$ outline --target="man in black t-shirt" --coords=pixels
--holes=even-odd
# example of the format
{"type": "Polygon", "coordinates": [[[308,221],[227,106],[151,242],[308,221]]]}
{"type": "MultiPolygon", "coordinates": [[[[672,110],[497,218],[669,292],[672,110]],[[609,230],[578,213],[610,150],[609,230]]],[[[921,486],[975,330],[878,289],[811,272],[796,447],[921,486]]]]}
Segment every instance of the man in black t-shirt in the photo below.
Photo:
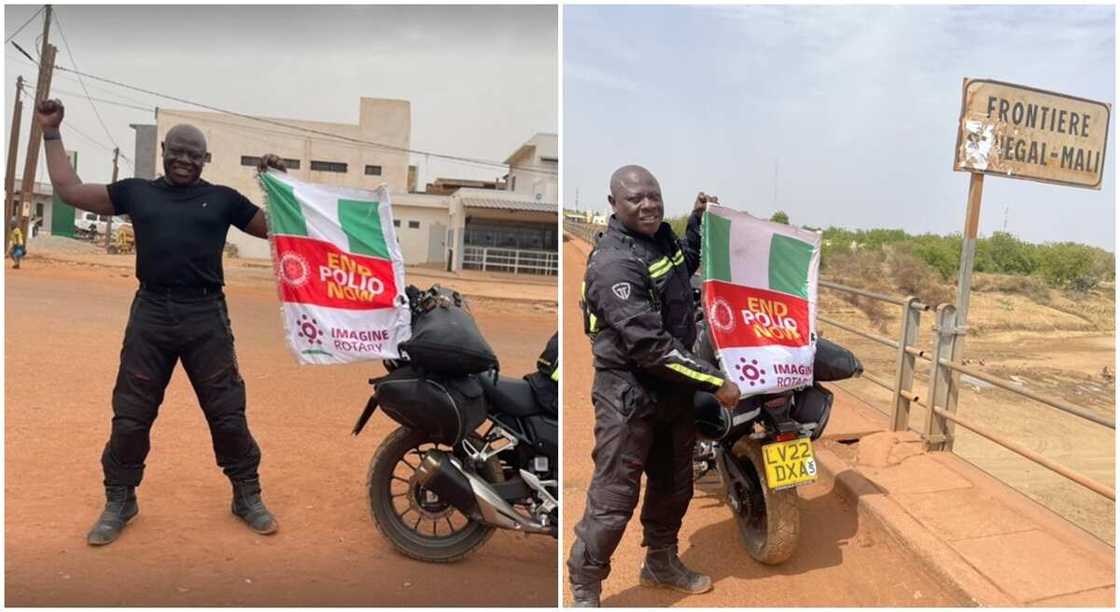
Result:
{"type": "MultiPolygon", "coordinates": [[[[176,363],[181,361],[199,400],[209,426],[217,462],[233,485],[232,511],[259,534],[273,534],[278,524],[261,499],[258,472],[261,451],[249,431],[245,415],[245,384],[239,372],[223,291],[222,253],[230,225],[257,237],[268,238],[264,212],[233,189],[210,184],[199,177],[206,158],[206,139],[200,129],[182,124],[169,130],[162,145],[165,175],[152,180],[126,179],[107,185],[83,184],[69,163],[58,131],[65,111],[60,101],[47,99],[37,107],[36,118],[43,130],[48,170],[55,193],[77,208],[104,215],[130,215],[136,243],[136,276],[141,285],[132,303],[112,400],[113,414],[111,435],[102,455],[107,504],[86,539],[90,545],[104,545],[114,541],[138,511],[135,489],[140,483],[150,444],[150,431],[176,363]]],[[[260,165],[284,169],[277,155],[265,155],[260,165]]]]}

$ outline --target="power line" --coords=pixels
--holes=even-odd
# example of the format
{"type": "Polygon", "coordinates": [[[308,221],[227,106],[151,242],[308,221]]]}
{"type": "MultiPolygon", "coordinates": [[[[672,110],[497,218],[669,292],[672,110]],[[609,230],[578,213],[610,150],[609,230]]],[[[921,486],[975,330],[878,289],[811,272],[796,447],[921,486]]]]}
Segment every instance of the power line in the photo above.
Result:
{"type": "MultiPolygon", "coordinates": [[[[114,148],[104,144],[70,124],[66,125],[67,130],[71,130],[81,136],[86,140],[109,153],[113,153],[114,148]]],[[[133,167],[131,161],[124,154],[120,154],[120,158],[133,167]]]]}
{"type": "Polygon", "coordinates": [[[13,41],[9,41],[31,64],[37,67],[39,66],[39,62],[32,58],[30,54],[19,45],[13,41]]]}
{"type": "Polygon", "coordinates": [[[220,113],[309,133],[317,134],[365,145],[402,152],[419,154],[442,159],[484,166],[516,169],[539,174],[555,175],[559,173],[550,170],[512,166],[496,161],[458,156],[413,149],[369,141],[306,127],[290,125],[280,121],[254,116],[146,89],[61,66],[55,66],[57,70],[78,74],[88,78],[147,94],[156,96],[220,113]]]}
{"type": "MultiPolygon", "coordinates": [[[[79,73],[79,82],[101,126],[110,140],[117,149],[119,147],[106,125],[86,87],[79,73]]],[[[62,39],[68,55],[76,69],[77,64],[64,33],[63,28],[58,15],[58,10],[53,11],[53,18],[58,27],[59,34],[62,39]]]]}
{"type": "MultiPolygon", "coordinates": [[[[558,171],[541,168],[507,165],[498,161],[460,156],[441,154],[437,152],[401,147],[340,135],[336,133],[304,127],[234,111],[219,108],[215,106],[181,98],[172,95],[144,89],[135,85],[131,85],[100,76],[79,71],[75,68],[55,65],[55,69],[89,78],[93,80],[118,86],[130,90],[190,105],[220,113],[269,124],[298,132],[311,133],[331,139],[351,142],[361,146],[381,148],[441,159],[445,159],[463,164],[489,168],[497,168],[529,171],[527,173],[557,176],[558,171]]],[[[31,65],[39,65],[25,50],[16,43],[12,43],[31,65]]],[[[140,108],[140,106],[128,106],[138,110],[158,110],[154,108],[140,108]]],[[[118,105],[126,105],[120,102],[101,101],[118,105]]],[[[275,132],[293,136],[290,132],[275,132]]],[[[78,79],[85,90],[85,83],[78,79]]],[[[246,129],[254,129],[248,126],[240,126],[246,129]]],[[[163,112],[175,112],[167,110],[163,112]]]]}
{"type": "MultiPolygon", "coordinates": [[[[90,99],[112,105],[126,108],[154,113],[156,111],[155,107],[146,107],[103,98],[91,97],[90,99]]],[[[52,93],[57,93],[75,95],[79,96],[84,94],[80,93],[58,88],[52,88],[52,93]]],[[[31,90],[35,90],[34,87],[25,84],[25,88],[31,90]]]]}
{"type": "Polygon", "coordinates": [[[17,35],[39,15],[45,8],[45,5],[37,11],[25,22],[10,35],[6,38],[5,43],[11,42],[13,38],[17,35]]]}
{"type": "MultiPolygon", "coordinates": [[[[225,121],[218,119],[208,118],[207,121],[229,126],[233,129],[248,134],[259,132],[284,136],[305,138],[309,140],[334,144],[361,150],[367,146],[356,144],[347,140],[339,140],[340,136],[327,137],[307,135],[298,131],[298,127],[289,128],[296,131],[285,131],[229,121],[225,121]]],[[[171,109],[159,109],[159,112],[165,115],[180,116],[189,119],[190,115],[171,109]]],[[[459,163],[492,169],[491,165],[472,164],[468,162],[455,162],[459,163]]],[[[423,156],[425,163],[429,163],[427,156],[423,156]]],[[[255,138],[262,142],[270,142],[260,138],[255,138]]]]}
{"type": "MultiPolygon", "coordinates": [[[[110,99],[93,97],[92,99],[98,101],[127,108],[154,112],[157,109],[153,106],[139,106],[148,103],[122,95],[115,91],[105,87],[91,84],[86,84],[86,89],[91,88],[117,97],[118,99],[110,99]]],[[[37,68],[38,64],[22,54],[15,56],[7,56],[6,59],[18,59],[28,64],[37,68]]],[[[56,74],[53,79],[64,78],[75,83],[80,83],[79,78],[73,76],[62,74],[56,74]]],[[[51,89],[54,91],[75,95],[85,95],[80,93],[54,88],[51,89]]],[[[24,86],[34,90],[34,88],[25,84],[24,86]]],[[[23,52],[22,48],[18,49],[23,52]]]]}

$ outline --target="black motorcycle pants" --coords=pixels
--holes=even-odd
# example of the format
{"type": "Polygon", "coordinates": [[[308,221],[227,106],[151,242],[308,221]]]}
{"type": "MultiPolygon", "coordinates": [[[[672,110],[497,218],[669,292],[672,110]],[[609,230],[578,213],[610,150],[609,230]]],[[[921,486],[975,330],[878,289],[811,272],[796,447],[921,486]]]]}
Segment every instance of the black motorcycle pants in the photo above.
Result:
{"type": "Polygon", "coordinates": [[[675,546],[683,518],[693,494],[692,456],[696,436],[691,389],[666,390],[653,397],[630,376],[606,370],[596,371],[592,394],[596,418],[593,457],[595,468],[588,490],[585,514],[574,529],[575,535],[568,562],[570,580],[578,585],[602,581],[610,573],[610,560],[637,505],[642,473],[646,474],[647,482],[640,517],[643,529],[642,545],[655,549],[675,546]]]}
{"type": "Polygon", "coordinates": [[[120,365],[112,398],[113,418],[110,438],[102,454],[105,485],[139,486],[150,447],[150,433],[176,363],[181,361],[196,394],[208,424],[218,465],[231,480],[256,479],[261,452],[249,431],[245,414],[246,398],[244,382],[239,373],[234,347],[234,341],[224,297],[220,291],[185,295],[153,292],[141,289],[133,301],[122,347],[120,365]]]}

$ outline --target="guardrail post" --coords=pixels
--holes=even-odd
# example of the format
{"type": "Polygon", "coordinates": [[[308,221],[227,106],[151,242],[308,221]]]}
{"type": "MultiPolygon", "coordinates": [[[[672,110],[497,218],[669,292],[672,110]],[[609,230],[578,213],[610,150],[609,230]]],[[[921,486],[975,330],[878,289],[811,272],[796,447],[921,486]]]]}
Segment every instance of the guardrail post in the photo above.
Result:
{"type": "Polygon", "coordinates": [[[904,431],[909,428],[911,401],[914,396],[913,389],[913,380],[916,357],[907,351],[907,347],[916,345],[918,338],[921,312],[915,305],[921,302],[917,297],[909,296],[902,307],[901,326],[896,363],[895,392],[894,403],[891,420],[892,424],[892,431],[904,431]]]}
{"type": "Polygon", "coordinates": [[[941,364],[942,359],[951,362],[958,333],[955,305],[943,304],[937,308],[937,318],[934,329],[935,337],[929,380],[926,422],[923,432],[928,450],[943,451],[951,450],[954,424],[935,412],[935,407],[939,407],[949,412],[955,412],[957,391],[956,377],[951,369],[941,364]]]}

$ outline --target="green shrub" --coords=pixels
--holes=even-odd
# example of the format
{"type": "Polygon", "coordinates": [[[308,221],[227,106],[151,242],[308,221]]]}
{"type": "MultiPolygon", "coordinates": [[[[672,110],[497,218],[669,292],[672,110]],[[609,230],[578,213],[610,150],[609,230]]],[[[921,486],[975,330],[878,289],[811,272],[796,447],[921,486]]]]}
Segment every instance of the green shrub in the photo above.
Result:
{"type": "Polygon", "coordinates": [[[1044,244],[1039,247],[1039,272],[1044,279],[1053,286],[1071,289],[1077,291],[1087,291],[1097,286],[1100,282],[1114,280],[1115,266],[1112,254],[1097,248],[1070,242],[1044,244]]]}

